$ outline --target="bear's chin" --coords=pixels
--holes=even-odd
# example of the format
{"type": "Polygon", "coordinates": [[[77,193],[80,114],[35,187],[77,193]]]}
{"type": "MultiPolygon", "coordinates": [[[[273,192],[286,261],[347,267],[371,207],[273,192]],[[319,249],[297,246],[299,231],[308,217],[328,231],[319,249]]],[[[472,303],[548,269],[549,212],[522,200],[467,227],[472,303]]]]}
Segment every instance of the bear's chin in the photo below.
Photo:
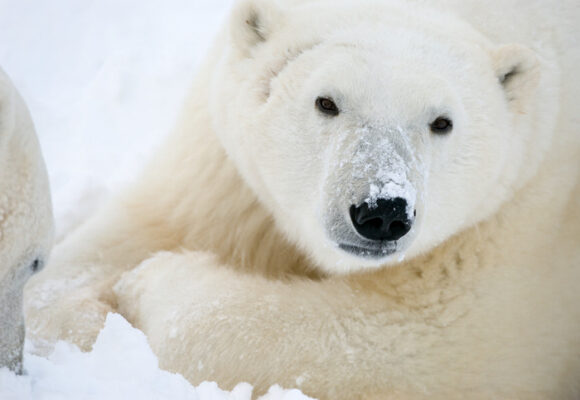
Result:
{"type": "Polygon", "coordinates": [[[320,269],[321,270],[331,275],[341,275],[355,273],[361,273],[379,270],[385,268],[395,267],[412,256],[412,251],[408,248],[407,243],[389,242],[374,246],[369,246],[353,244],[344,242],[346,243],[333,243],[332,248],[326,247],[327,251],[322,254],[318,254],[314,259],[320,269]]]}
{"type": "Polygon", "coordinates": [[[416,220],[414,225],[411,229],[408,234],[397,240],[389,241],[371,241],[363,238],[353,233],[339,236],[339,238],[328,238],[332,245],[325,248],[332,251],[321,254],[317,254],[320,267],[325,271],[336,274],[353,273],[390,267],[395,266],[417,254],[419,243],[419,230],[420,221],[416,220]],[[328,264],[329,259],[333,260],[328,264]]]}
{"type": "Polygon", "coordinates": [[[387,242],[386,244],[373,247],[365,247],[349,244],[339,244],[338,247],[345,252],[352,256],[359,258],[370,260],[382,260],[389,256],[394,255],[397,251],[397,247],[396,242],[387,242]]]}

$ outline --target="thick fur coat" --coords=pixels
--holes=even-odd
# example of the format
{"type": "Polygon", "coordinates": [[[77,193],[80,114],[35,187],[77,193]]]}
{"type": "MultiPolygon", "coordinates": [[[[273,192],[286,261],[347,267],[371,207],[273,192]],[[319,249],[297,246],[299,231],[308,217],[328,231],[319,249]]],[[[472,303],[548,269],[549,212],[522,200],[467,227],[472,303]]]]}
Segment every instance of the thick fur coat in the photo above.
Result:
{"type": "Polygon", "coordinates": [[[178,125],[139,180],[57,247],[53,262],[28,289],[28,320],[36,340],[68,339],[88,350],[109,311],[118,311],[146,334],[163,367],[183,374],[194,383],[211,379],[228,388],[241,381],[251,382],[260,393],[276,382],[322,399],[477,398],[576,399],[580,394],[580,292],[576,288],[580,273],[580,187],[579,183],[580,125],[575,109],[580,87],[575,70],[580,61],[580,49],[577,43],[580,10],[576,1],[501,2],[497,7],[475,1],[288,1],[245,1],[236,7],[194,83],[178,125]],[[378,208],[378,200],[397,196],[405,200],[409,232],[401,239],[375,246],[355,231],[348,209],[361,204],[378,208]],[[453,121],[452,131],[440,134],[432,126],[440,118],[453,121]],[[321,107],[319,99],[332,99],[337,109],[321,107]]]}

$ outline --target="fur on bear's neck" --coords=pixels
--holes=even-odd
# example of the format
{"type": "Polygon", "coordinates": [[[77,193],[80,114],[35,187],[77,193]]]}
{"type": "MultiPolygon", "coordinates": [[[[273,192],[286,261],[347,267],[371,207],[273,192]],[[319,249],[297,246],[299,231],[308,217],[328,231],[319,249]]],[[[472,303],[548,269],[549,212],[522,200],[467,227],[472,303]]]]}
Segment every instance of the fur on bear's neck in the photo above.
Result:
{"type": "Polygon", "coordinates": [[[246,272],[255,272],[270,277],[282,277],[290,275],[304,275],[315,279],[322,275],[314,269],[307,257],[286,240],[277,228],[274,220],[240,176],[235,166],[221,146],[215,133],[211,131],[206,98],[206,83],[201,79],[194,84],[193,96],[184,107],[178,127],[188,127],[174,131],[157,158],[149,165],[143,176],[147,177],[137,189],[141,198],[147,199],[153,196],[158,199],[154,203],[149,201],[132,205],[140,209],[139,214],[142,218],[151,218],[149,225],[165,230],[173,237],[164,242],[159,250],[175,250],[181,248],[190,250],[209,251],[217,254],[224,263],[246,272]],[[156,210],[141,210],[151,204],[155,204],[156,210]],[[166,176],[173,176],[175,180],[167,181],[166,176]]]}

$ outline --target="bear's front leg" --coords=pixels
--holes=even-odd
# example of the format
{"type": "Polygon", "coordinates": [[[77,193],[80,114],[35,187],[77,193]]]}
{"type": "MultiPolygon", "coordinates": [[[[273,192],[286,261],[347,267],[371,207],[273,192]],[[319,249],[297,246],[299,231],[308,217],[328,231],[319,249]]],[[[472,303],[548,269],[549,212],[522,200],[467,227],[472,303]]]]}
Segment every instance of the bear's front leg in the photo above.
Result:
{"type": "Polygon", "coordinates": [[[231,390],[239,381],[254,384],[256,396],[262,394],[274,383],[289,388],[299,387],[307,395],[322,399],[366,399],[380,393],[380,399],[395,399],[412,386],[409,382],[411,375],[399,379],[395,388],[388,376],[393,373],[399,375],[401,356],[395,351],[385,352],[385,335],[396,339],[403,328],[397,324],[401,317],[378,311],[385,303],[369,300],[366,294],[353,288],[346,278],[332,278],[322,281],[304,279],[289,281],[268,280],[260,276],[243,274],[224,265],[212,254],[197,252],[175,253],[163,252],[145,261],[138,267],[124,274],[115,287],[119,311],[135,326],[145,333],[163,368],[183,375],[194,384],[208,380],[217,382],[222,388],[231,390]],[[371,304],[372,310],[368,307],[361,308],[360,304],[371,304]]]}
{"type": "MultiPolygon", "coordinates": [[[[316,395],[318,390],[309,383],[321,381],[319,377],[338,372],[345,361],[329,355],[336,350],[341,338],[332,336],[320,337],[329,328],[324,326],[337,321],[325,320],[319,315],[333,316],[334,312],[324,300],[324,292],[320,298],[308,298],[310,290],[304,290],[313,284],[307,281],[296,282],[296,286],[255,276],[242,274],[224,266],[213,254],[198,252],[177,253],[163,252],[145,261],[137,268],[124,274],[115,288],[119,311],[135,326],[146,334],[154,351],[159,357],[161,367],[182,374],[195,385],[206,380],[217,381],[222,388],[231,390],[238,382],[246,381],[255,386],[255,394],[262,394],[274,383],[290,388],[298,386],[311,395],[316,395]],[[333,358],[338,359],[329,362],[335,367],[324,364],[333,358]]],[[[325,376],[332,381],[341,381],[341,376],[325,376]]]]}

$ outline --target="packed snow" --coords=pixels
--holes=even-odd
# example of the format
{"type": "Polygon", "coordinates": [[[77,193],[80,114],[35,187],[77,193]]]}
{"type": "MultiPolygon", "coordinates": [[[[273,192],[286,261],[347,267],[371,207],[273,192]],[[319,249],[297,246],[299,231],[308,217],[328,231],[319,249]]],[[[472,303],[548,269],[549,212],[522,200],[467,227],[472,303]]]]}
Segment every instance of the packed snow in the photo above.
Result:
{"type": "MultiPolygon", "coordinates": [[[[221,390],[215,383],[205,382],[196,387],[192,385],[180,375],[167,372],[159,369],[157,359],[151,350],[143,333],[131,327],[123,317],[117,314],[109,314],[104,327],[97,339],[91,353],[84,353],[73,346],[64,342],[59,342],[49,359],[27,354],[24,365],[27,375],[17,376],[6,369],[0,370],[0,399],[5,400],[42,399],[93,399],[120,400],[133,399],[146,400],[150,399],[193,400],[252,400],[252,386],[246,383],[240,383],[230,392],[221,390]]],[[[274,385],[261,400],[309,400],[297,390],[284,390],[274,385]]]]}
{"type": "MultiPolygon", "coordinates": [[[[28,104],[41,142],[50,177],[59,241],[123,184],[135,176],[155,146],[172,127],[183,98],[199,64],[231,5],[232,0],[166,0],[162,1],[118,0],[0,0],[0,65],[10,76],[28,104]]],[[[242,400],[251,399],[251,385],[242,383],[230,393],[220,390],[214,382],[194,387],[182,377],[159,369],[157,360],[141,332],[133,328],[119,315],[110,315],[91,353],[83,353],[67,343],[59,343],[48,359],[36,356],[29,343],[25,352],[24,365],[27,375],[17,376],[5,369],[0,371],[0,400],[39,399],[155,399],[242,400]]],[[[307,400],[298,390],[286,391],[274,386],[265,398],[269,400],[307,400]]]]}

